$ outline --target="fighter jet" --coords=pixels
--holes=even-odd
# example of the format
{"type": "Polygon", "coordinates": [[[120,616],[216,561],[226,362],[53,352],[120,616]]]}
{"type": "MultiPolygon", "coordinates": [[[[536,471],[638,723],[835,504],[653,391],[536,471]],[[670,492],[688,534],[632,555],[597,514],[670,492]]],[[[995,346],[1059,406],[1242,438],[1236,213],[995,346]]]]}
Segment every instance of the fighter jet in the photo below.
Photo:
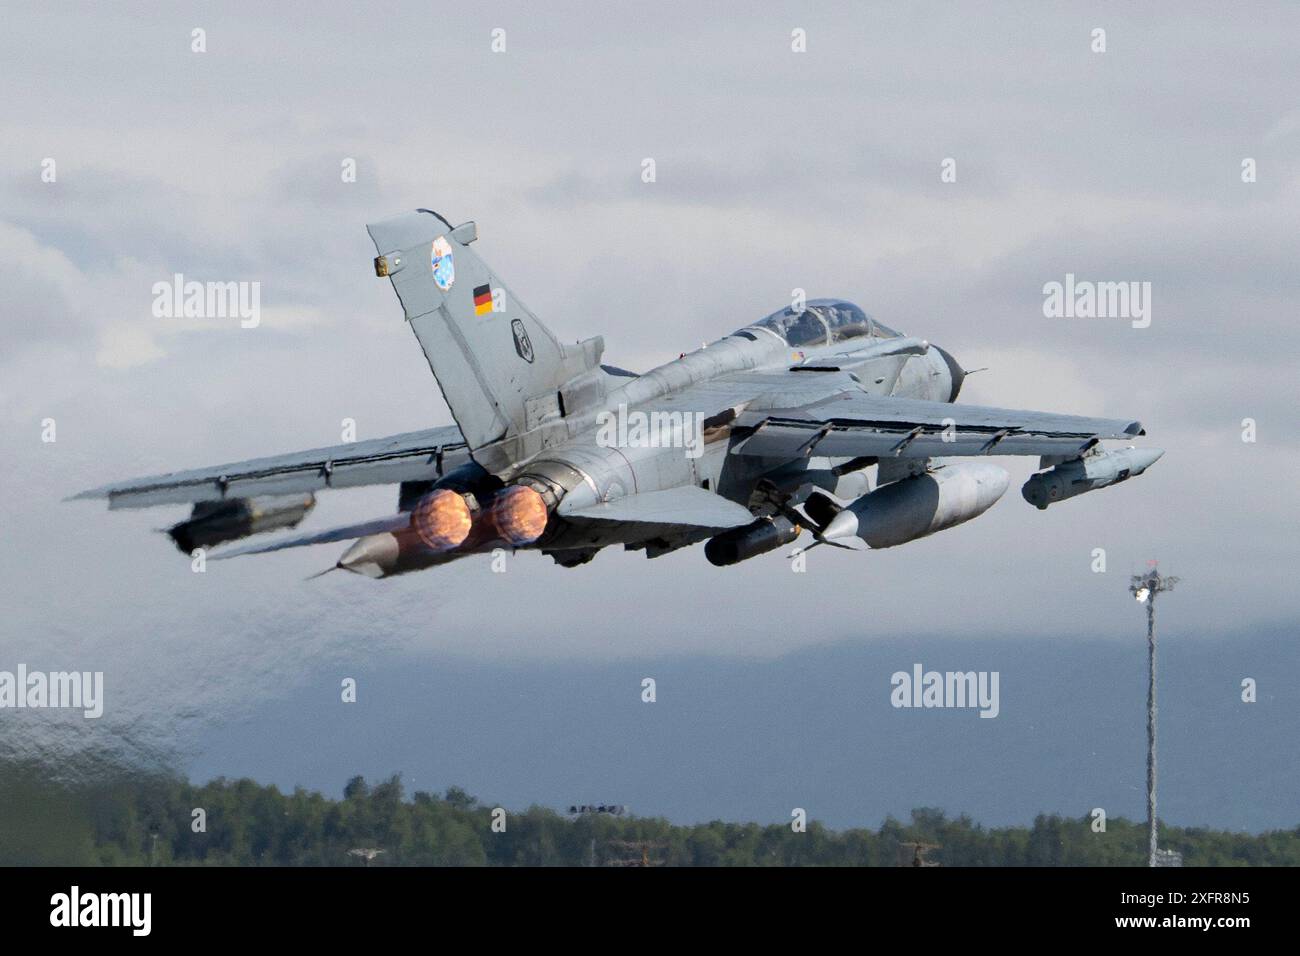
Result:
{"type": "Polygon", "coordinates": [[[603,548],[618,545],[656,557],[701,542],[712,565],[730,566],[792,544],[807,533],[810,546],[887,549],[956,526],[987,511],[1008,489],[1009,473],[988,459],[1007,455],[1039,457],[1038,470],[1022,487],[1024,499],[1039,508],[1139,475],[1163,454],[1159,449],[1102,446],[1146,435],[1140,422],[955,404],[967,373],[943,348],[888,327],[844,299],[816,299],[792,304],[642,375],[602,364],[603,338],[563,344],[475,252],[476,223],[454,226],[435,211],[420,209],[367,227],[376,247],[375,273],[390,282],[457,425],[110,484],[75,497],[107,499],[112,509],[192,502],[193,515],[170,530],[183,552],[295,525],[310,511],[320,490],[368,485],[397,485],[397,511],[359,524],[236,545],[213,558],[353,540],[334,567],[380,579],[499,549],[541,551],[566,568],[587,563],[603,548]]]}

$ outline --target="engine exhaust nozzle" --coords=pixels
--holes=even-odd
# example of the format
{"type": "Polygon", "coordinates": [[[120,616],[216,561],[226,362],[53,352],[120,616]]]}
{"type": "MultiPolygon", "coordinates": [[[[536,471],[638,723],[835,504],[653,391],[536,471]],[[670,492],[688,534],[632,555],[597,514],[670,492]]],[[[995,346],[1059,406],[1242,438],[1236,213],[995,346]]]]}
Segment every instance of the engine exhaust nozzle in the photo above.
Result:
{"type": "Polygon", "coordinates": [[[460,546],[469,535],[473,522],[470,507],[463,495],[449,489],[438,489],[427,495],[418,502],[411,515],[412,526],[424,545],[434,551],[446,551],[460,546]]]}
{"type": "Polygon", "coordinates": [[[537,540],[544,533],[548,519],[548,510],[541,494],[531,487],[524,485],[513,485],[504,489],[493,498],[487,517],[499,537],[513,547],[521,547],[537,540]]]}

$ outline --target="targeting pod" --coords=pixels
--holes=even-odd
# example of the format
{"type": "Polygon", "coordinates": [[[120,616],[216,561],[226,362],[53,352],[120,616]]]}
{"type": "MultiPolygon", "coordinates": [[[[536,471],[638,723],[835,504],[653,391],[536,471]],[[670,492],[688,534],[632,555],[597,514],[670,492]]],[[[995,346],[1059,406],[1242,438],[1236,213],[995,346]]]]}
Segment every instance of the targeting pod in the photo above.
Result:
{"type": "Polygon", "coordinates": [[[705,546],[705,556],[714,566],[728,566],[768,552],[796,540],[803,529],[782,515],[761,518],[749,525],[727,531],[710,539],[705,546]]]}
{"type": "Polygon", "coordinates": [[[1130,477],[1141,474],[1163,455],[1163,450],[1128,448],[1114,451],[1098,451],[1081,458],[1059,464],[1051,470],[1032,475],[1022,487],[1022,495],[1027,502],[1042,510],[1046,509],[1050,504],[1123,481],[1130,477]]]}
{"type": "Polygon", "coordinates": [[[170,527],[167,532],[182,553],[190,554],[194,549],[242,539],[251,535],[267,531],[295,527],[315,506],[314,495],[265,496],[232,499],[216,502],[201,502],[194,505],[190,519],[170,527]]]}

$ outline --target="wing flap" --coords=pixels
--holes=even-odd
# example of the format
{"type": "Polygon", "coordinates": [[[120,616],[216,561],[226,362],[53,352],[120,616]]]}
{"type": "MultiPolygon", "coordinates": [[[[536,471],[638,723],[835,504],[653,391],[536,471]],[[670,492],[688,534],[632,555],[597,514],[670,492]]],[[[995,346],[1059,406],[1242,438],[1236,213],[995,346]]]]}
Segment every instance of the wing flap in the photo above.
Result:
{"type": "Polygon", "coordinates": [[[155,505],[225,500],[259,494],[286,494],[334,488],[428,480],[468,460],[468,452],[459,431],[454,425],[369,440],[136,479],[111,484],[76,494],[73,498],[108,498],[110,509],[150,507],[155,505]]]}
{"type": "Polygon", "coordinates": [[[922,458],[943,456],[1014,455],[1078,455],[1102,439],[1129,439],[1146,433],[1139,421],[1095,418],[1025,410],[963,405],[848,392],[803,408],[747,412],[737,420],[738,428],[751,430],[730,449],[733,454],[761,457],[806,456],[853,457],[861,456],[922,458]]]}

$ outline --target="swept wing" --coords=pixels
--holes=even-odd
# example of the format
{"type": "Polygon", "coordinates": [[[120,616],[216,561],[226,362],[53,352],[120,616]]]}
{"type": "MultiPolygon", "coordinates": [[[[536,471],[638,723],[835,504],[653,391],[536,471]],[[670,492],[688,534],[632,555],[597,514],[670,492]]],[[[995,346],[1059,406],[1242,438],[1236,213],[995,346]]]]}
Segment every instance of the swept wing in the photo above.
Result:
{"type": "Polygon", "coordinates": [[[737,417],[732,433],[736,440],[731,453],[758,457],[859,456],[916,458],[990,455],[1077,456],[1104,439],[1128,440],[1146,433],[1139,421],[1128,419],[1104,419],[1037,411],[956,404],[872,395],[862,391],[846,391],[799,407],[747,410],[737,417]]]}
{"type": "Polygon", "coordinates": [[[124,481],[79,493],[74,498],[108,498],[110,509],[149,507],[164,504],[209,502],[267,494],[284,494],[334,488],[430,480],[470,459],[459,429],[452,425],[374,439],[124,481]]]}

